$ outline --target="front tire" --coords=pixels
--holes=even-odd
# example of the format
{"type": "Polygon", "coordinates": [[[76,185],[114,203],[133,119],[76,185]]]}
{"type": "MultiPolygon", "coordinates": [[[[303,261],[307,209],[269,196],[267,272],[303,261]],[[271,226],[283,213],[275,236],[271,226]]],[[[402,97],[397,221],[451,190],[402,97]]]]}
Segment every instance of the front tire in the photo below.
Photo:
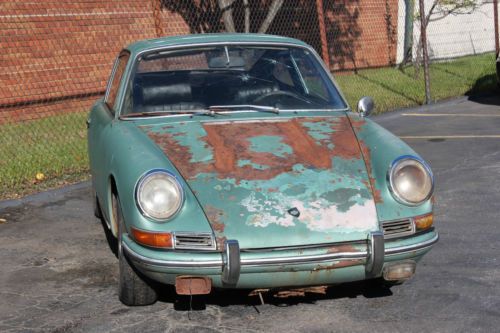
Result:
{"type": "Polygon", "coordinates": [[[157,294],[154,288],[146,280],[147,278],[142,275],[130,262],[130,261],[123,252],[121,245],[122,234],[126,232],[119,200],[117,196],[113,193],[112,200],[112,204],[116,214],[114,215],[117,219],[118,229],[118,247],[119,269],[119,298],[122,303],[129,306],[140,306],[154,304],[157,300],[157,294]]]}

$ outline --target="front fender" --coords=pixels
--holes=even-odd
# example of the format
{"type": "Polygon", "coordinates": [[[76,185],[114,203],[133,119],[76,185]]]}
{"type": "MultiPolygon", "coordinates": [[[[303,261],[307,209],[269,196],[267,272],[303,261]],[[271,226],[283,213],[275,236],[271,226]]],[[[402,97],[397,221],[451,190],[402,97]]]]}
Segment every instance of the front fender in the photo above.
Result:
{"type": "MultiPolygon", "coordinates": [[[[193,193],[175,168],[165,155],[142,131],[138,130],[132,121],[116,120],[113,125],[112,133],[108,136],[109,140],[105,144],[110,146],[109,166],[108,175],[114,178],[118,195],[120,199],[124,221],[127,231],[132,226],[143,230],[163,232],[176,231],[212,232],[211,228],[193,193]],[[143,216],[136,204],[135,193],[136,184],[144,174],[153,169],[166,169],[178,177],[185,194],[185,198],[183,206],[177,214],[166,222],[159,222],[143,216]]],[[[107,203],[107,209],[111,210],[111,204],[107,203]]],[[[111,189],[109,189],[108,203],[110,197],[111,189]]],[[[108,216],[113,216],[110,211],[108,216]]],[[[112,230],[115,235],[117,230],[112,230]]]]}
{"type": "Polygon", "coordinates": [[[432,198],[418,206],[413,207],[402,204],[396,201],[390,192],[387,177],[387,173],[392,162],[397,158],[403,155],[411,155],[420,157],[416,152],[400,139],[379,125],[370,120],[351,113],[349,116],[360,146],[368,171],[377,209],[377,214],[380,221],[393,220],[426,214],[432,211],[432,198]]]}

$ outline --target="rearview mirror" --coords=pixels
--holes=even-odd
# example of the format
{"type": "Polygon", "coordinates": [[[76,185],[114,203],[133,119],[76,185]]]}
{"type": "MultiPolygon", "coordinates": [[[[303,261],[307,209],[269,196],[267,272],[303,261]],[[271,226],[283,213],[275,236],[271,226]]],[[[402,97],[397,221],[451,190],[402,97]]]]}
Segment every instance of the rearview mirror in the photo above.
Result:
{"type": "Polygon", "coordinates": [[[374,108],[374,102],[372,98],[367,96],[361,98],[358,102],[357,107],[357,111],[360,115],[361,117],[365,117],[370,115],[372,112],[374,108]]]}
{"type": "Polygon", "coordinates": [[[242,57],[234,56],[227,57],[225,56],[221,56],[219,57],[214,57],[209,59],[208,64],[209,68],[219,69],[220,68],[239,68],[243,69],[245,65],[245,61],[242,57]]]}

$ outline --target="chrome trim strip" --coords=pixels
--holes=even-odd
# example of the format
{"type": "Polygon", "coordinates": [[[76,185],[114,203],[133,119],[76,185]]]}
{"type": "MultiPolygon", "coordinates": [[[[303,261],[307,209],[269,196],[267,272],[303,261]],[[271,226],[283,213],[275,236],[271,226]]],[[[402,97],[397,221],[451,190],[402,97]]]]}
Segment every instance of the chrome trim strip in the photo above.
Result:
{"type": "Polygon", "coordinates": [[[165,267],[176,268],[217,268],[222,269],[222,257],[220,260],[202,261],[189,261],[167,260],[163,260],[155,259],[143,256],[139,254],[134,251],[124,242],[122,242],[122,248],[128,256],[130,256],[132,260],[138,261],[146,265],[165,267]]]}
{"type": "Polygon", "coordinates": [[[385,251],[385,256],[390,256],[402,254],[419,250],[422,250],[432,246],[433,245],[439,240],[439,235],[436,231],[436,235],[432,238],[426,241],[416,244],[391,248],[386,248],[385,251]]]}
{"type": "Polygon", "coordinates": [[[103,99],[104,103],[106,103],[108,97],[110,92],[110,89],[114,76],[119,60],[119,56],[117,56],[114,61],[110,76],[109,75],[108,81],[106,85],[106,89],[104,98],[103,99]]]}
{"type": "MultiPolygon", "coordinates": [[[[362,251],[358,252],[344,252],[328,254],[304,256],[299,256],[272,258],[241,259],[241,266],[248,267],[282,265],[311,264],[337,260],[367,259],[368,255],[368,251],[362,251]]],[[[174,268],[217,268],[222,270],[223,266],[222,253],[219,260],[201,261],[159,260],[146,257],[139,254],[130,249],[125,242],[122,242],[123,249],[132,259],[147,265],[174,268]]],[[[385,248],[384,256],[390,256],[402,254],[425,249],[430,247],[438,241],[439,236],[436,232],[436,236],[429,240],[420,243],[391,248],[385,248]]]]}
{"type": "Polygon", "coordinates": [[[319,255],[301,256],[274,258],[248,259],[242,259],[241,262],[242,266],[254,267],[257,266],[267,266],[289,264],[293,265],[296,264],[305,264],[322,262],[336,260],[364,259],[366,259],[367,255],[367,251],[362,251],[358,252],[344,252],[319,255]]]}

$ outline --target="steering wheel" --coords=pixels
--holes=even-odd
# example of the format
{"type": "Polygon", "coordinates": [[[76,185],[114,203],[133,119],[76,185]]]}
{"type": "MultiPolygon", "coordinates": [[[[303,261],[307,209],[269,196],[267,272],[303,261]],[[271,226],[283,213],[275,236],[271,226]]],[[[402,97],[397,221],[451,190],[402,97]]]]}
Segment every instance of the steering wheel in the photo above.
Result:
{"type": "Polygon", "coordinates": [[[259,103],[268,98],[276,96],[286,96],[294,98],[298,100],[300,100],[309,104],[312,102],[308,100],[295,93],[288,91],[279,90],[275,91],[272,91],[264,94],[260,96],[253,100],[253,102],[259,103]]]}

